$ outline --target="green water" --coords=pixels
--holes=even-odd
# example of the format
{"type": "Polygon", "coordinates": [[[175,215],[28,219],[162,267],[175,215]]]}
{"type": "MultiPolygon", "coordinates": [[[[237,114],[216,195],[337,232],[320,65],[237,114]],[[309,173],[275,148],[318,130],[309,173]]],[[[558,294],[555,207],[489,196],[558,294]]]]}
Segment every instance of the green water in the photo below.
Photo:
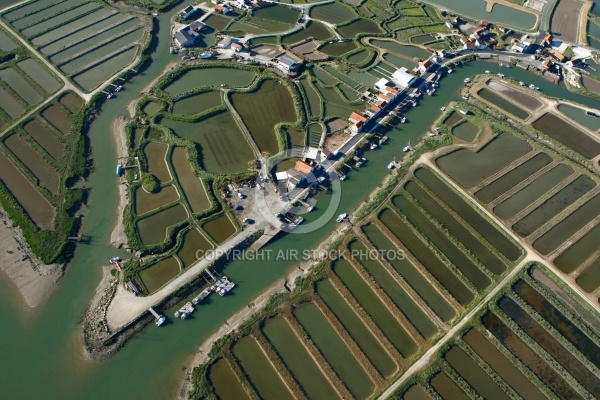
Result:
{"type": "Polygon", "coordinates": [[[569,166],[565,164],[560,164],[538,177],[523,188],[496,206],[493,211],[502,219],[507,219],[511,218],[527,207],[534,201],[557,185],[573,173],[573,169],[569,166]]]}
{"type": "Polygon", "coordinates": [[[417,384],[410,387],[404,394],[402,398],[408,400],[429,400],[433,398],[428,394],[423,387],[417,384]]]}
{"type": "Polygon", "coordinates": [[[414,46],[407,45],[403,45],[395,41],[391,40],[385,40],[375,39],[368,42],[373,46],[381,48],[403,55],[412,59],[414,57],[422,58],[426,58],[430,55],[429,52],[421,48],[414,46]]]}
{"type": "Polygon", "coordinates": [[[496,373],[524,399],[541,400],[548,399],[540,391],[530,380],[529,378],[516,368],[512,361],[503,354],[481,333],[476,329],[472,329],[462,338],[496,373]]]}
{"type": "Polygon", "coordinates": [[[202,225],[202,228],[218,243],[222,243],[234,234],[236,233],[236,228],[226,214],[224,214],[207,222],[202,225]]]}
{"type": "Polygon", "coordinates": [[[320,51],[329,55],[334,56],[340,56],[353,50],[357,48],[356,42],[351,41],[347,41],[343,42],[334,42],[326,44],[318,49],[320,51]]]}
{"type": "Polygon", "coordinates": [[[407,249],[427,270],[434,278],[438,280],[459,303],[466,305],[474,299],[474,296],[468,288],[455,274],[434,252],[431,247],[420,238],[411,227],[390,209],[386,208],[379,214],[379,218],[385,225],[402,243],[407,249]]]}
{"type": "Polygon", "coordinates": [[[149,293],[153,293],[179,274],[181,270],[178,260],[174,257],[170,257],[160,261],[141,271],[139,275],[142,281],[149,293]]]}
{"type": "Polygon", "coordinates": [[[369,358],[375,367],[383,376],[387,377],[393,374],[397,369],[397,365],[379,342],[371,331],[362,321],[351,307],[338,292],[329,280],[324,280],[316,283],[316,291],[325,303],[328,306],[368,358],[369,358]]]}
{"type": "Polygon", "coordinates": [[[494,138],[489,142],[476,152],[470,149],[463,148],[438,158],[436,161],[440,169],[465,188],[472,188],[505,168],[520,157],[526,154],[532,150],[531,145],[508,133],[502,133],[494,138]]]}
{"type": "Polygon", "coordinates": [[[552,158],[547,153],[539,153],[483,188],[476,192],[475,196],[486,205],[527,178],[545,166],[552,162],[552,158]]]}
{"type": "MultiPolygon", "coordinates": [[[[578,382],[596,398],[600,397],[600,381],[583,363],[578,355],[558,341],[554,334],[548,331],[545,326],[539,323],[520,305],[510,297],[504,295],[498,303],[499,307],[530,337],[572,375],[578,382]]],[[[567,320],[560,322],[568,324],[567,320]]]]}
{"type": "Polygon", "coordinates": [[[600,152],[600,143],[581,130],[551,113],[547,113],[532,123],[533,127],[562,144],[579,153],[588,159],[594,159],[600,152]]]}
{"type": "Polygon", "coordinates": [[[321,399],[325,400],[337,398],[337,394],[326,378],[315,363],[306,348],[298,338],[286,320],[281,317],[276,317],[267,321],[262,329],[266,337],[278,353],[284,363],[309,397],[312,399],[321,399]]]}
{"type": "Polygon", "coordinates": [[[239,69],[225,68],[220,67],[218,68],[209,68],[193,69],[186,72],[179,78],[164,88],[166,92],[172,95],[177,95],[188,91],[196,87],[209,86],[213,86],[218,87],[222,85],[226,85],[231,88],[238,87],[247,87],[255,77],[254,72],[239,69]]]}
{"type": "Polygon", "coordinates": [[[361,50],[349,56],[347,60],[349,62],[353,64],[359,64],[366,60],[369,54],[369,52],[365,50],[361,50]]]}
{"type": "Polygon", "coordinates": [[[59,89],[62,85],[62,83],[58,81],[43,67],[36,61],[32,58],[17,63],[17,66],[37,83],[48,93],[52,93],[59,89]]]}
{"type": "Polygon", "coordinates": [[[514,261],[518,259],[522,253],[521,248],[515,244],[502,233],[500,229],[496,227],[472,207],[469,203],[456,193],[439,178],[429,170],[424,168],[421,168],[415,171],[415,176],[429,188],[438,198],[443,199],[446,204],[456,212],[466,222],[473,227],[475,231],[480,233],[493,246],[509,260],[514,261]]]}
{"type": "Polygon", "coordinates": [[[232,351],[244,372],[245,372],[256,389],[261,396],[266,399],[272,399],[293,400],[294,398],[291,394],[282,380],[281,380],[273,366],[263,352],[257,341],[252,337],[246,336],[242,338],[233,346],[232,351]]]}
{"type": "Polygon", "coordinates": [[[534,243],[534,246],[544,254],[548,254],[552,250],[565,241],[588,223],[592,217],[596,216],[600,207],[600,196],[597,195],[583,205],[562,221],[555,226],[534,243]]]}
{"type": "Polygon", "coordinates": [[[435,199],[417,184],[413,181],[409,181],[404,188],[421,203],[426,210],[438,221],[460,242],[464,245],[466,249],[479,259],[488,270],[497,275],[502,274],[506,269],[504,263],[494,254],[490,250],[487,246],[468,229],[455,218],[439,201],[435,199]]]}
{"type": "MultiPolygon", "coordinates": [[[[406,257],[389,257],[387,260],[396,271],[423,299],[443,321],[449,321],[457,314],[443,296],[432,287],[432,283],[428,281],[406,257]]],[[[369,224],[362,227],[363,231],[371,243],[378,249],[388,251],[396,249],[393,243],[373,224],[369,224]]]]}
{"type": "Polygon", "coordinates": [[[491,399],[510,399],[486,372],[466,353],[459,346],[454,346],[444,357],[449,363],[458,373],[465,380],[484,398],[491,399]]]}
{"type": "MultiPolygon", "coordinates": [[[[398,195],[393,198],[393,203],[422,234],[453,264],[478,290],[482,290],[491,284],[490,278],[464,253],[451,241],[447,234],[434,225],[419,209],[404,196],[398,195]]],[[[459,241],[465,238],[457,238],[459,241]]]]}
{"type": "MultiPolygon", "coordinates": [[[[8,322],[0,326],[0,341],[11,344],[2,348],[0,383],[3,398],[12,399],[128,399],[134,398],[162,400],[175,397],[183,369],[191,359],[199,344],[218,329],[226,319],[245,306],[269,285],[295,266],[295,262],[282,260],[235,262],[226,268],[227,276],[237,283],[234,296],[218,298],[202,309],[202,318],[174,322],[158,330],[153,324],[126,345],[118,354],[103,362],[86,361],[81,354],[79,321],[100,279],[100,266],[119,253],[107,244],[117,216],[118,187],[114,173],[116,154],[113,143],[107,136],[115,117],[126,115],[126,106],[134,98],[177,57],[168,54],[170,13],[159,16],[158,53],[154,55],[149,68],[126,84],[126,90],[104,105],[101,112],[91,125],[90,138],[94,154],[95,170],[86,183],[93,188],[89,200],[89,214],[83,220],[83,234],[90,239],[88,243],[80,244],[55,292],[46,303],[32,310],[26,307],[12,284],[0,278],[0,315],[8,322]]],[[[454,97],[464,78],[491,68],[486,65],[460,67],[444,81],[444,87],[438,94],[422,101],[421,106],[411,112],[411,122],[388,132],[388,144],[377,150],[379,156],[369,158],[369,166],[352,173],[352,178],[343,183],[343,196],[339,209],[348,211],[360,203],[388,172],[386,166],[393,157],[400,154],[408,139],[416,140],[439,114],[429,110],[439,108],[454,97]]],[[[318,231],[302,235],[280,235],[265,248],[273,251],[314,248],[335,227],[335,221],[331,221],[318,231]]],[[[511,73],[519,80],[527,79],[547,93],[552,91],[562,98],[579,98],[562,87],[554,87],[544,80],[515,68],[511,73]]],[[[311,213],[318,217],[318,209],[311,213]]],[[[592,103],[590,99],[580,101],[592,103]]]]}
{"type": "Polygon", "coordinates": [[[597,186],[593,179],[586,175],[582,175],[566,186],[525,217],[515,224],[513,228],[517,233],[523,236],[527,236],[532,233],[548,221],[553,218],[588,192],[597,186]]]}
{"type": "Polygon", "coordinates": [[[444,399],[461,400],[467,400],[471,398],[464,393],[464,392],[446,373],[442,371],[435,376],[431,381],[432,386],[444,399]]]}
{"type": "Polygon", "coordinates": [[[600,130],[600,119],[588,116],[585,111],[579,108],[575,107],[565,104],[561,104],[558,106],[558,110],[570,118],[588,128],[594,131],[600,130]]]}
{"type": "Polygon", "coordinates": [[[459,14],[477,20],[485,19],[502,24],[524,29],[533,29],[536,19],[533,13],[528,13],[499,4],[495,4],[491,13],[486,12],[486,2],[481,0],[470,1],[458,0],[436,0],[433,2],[444,8],[454,11],[459,14]]]}
{"type": "Polygon", "coordinates": [[[219,399],[237,399],[241,400],[249,398],[243,387],[241,385],[236,375],[229,364],[225,359],[220,359],[218,362],[211,366],[209,373],[209,380],[211,385],[215,388],[215,392],[219,399]]]}
{"type": "Polygon", "coordinates": [[[594,252],[598,250],[598,238],[600,234],[600,225],[596,225],[589,231],[568,248],[554,260],[555,265],[562,271],[566,273],[570,273],[578,267],[590,257],[594,252]]]}
{"type": "Polygon", "coordinates": [[[508,100],[485,88],[480,90],[477,94],[481,97],[494,105],[515,116],[523,120],[528,118],[529,114],[519,107],[515,105],[512,100],[508,100]]]}
{"type": "Polygon", "coordinates": [[[349,389],[353,395],[360,399],[367,398],[372,392],[375,387],[366,372],[344,342],[314,303],[306,303],[294,311],[294,314],[320,351],[334,370],[349,389]]]}
{"type": "Polygon", "coordinates": [[[479,128],[468,121],[464,121],[452,129],[452,134],[465,141],[470,142],[474,141],[479,131],[479,128]]]}
{"type": "Polygon", "coordinates": [[[24,100],[30,105],[35,105],[42,101],[45,98],[33,88],[18,72],[11,68],[7,68],[0,71],[0,78],[4,82],[20,96],[24,100]]]}
{"type": "Polygon", "coordinates": [[[590,293],[596,290],[599,285],[600,287],[600,258],[598,258],[589,266],[588,266],[576,280],[577,284],[579,284],[586,292],[590,293]]]}
{"type": "Polygon", "coordinates": [[[333,266],[333,270],[357,301],[365,310],[390,341],[406,359],[418,351],[418,346],[382,301],[355,270],[353,266],[346,260],[339,260],[333,266]]]}
{"type": "MultiPolygon", "coordinates": [[[[399,309],[415,327],[424,338],[428,339],[438,332],[437,327],[414,301],[408,293],[399,286],[390,274],[379,261],[370,257],[359,257],[358,261],[362,265],[381,287],[399,309]]],[[[366,254],[367,249],[360,241],[353,241],[348,248],[353,252],[366,254]]]]}
{"type": "Polygon", "coordinates": [[[560,334],[578,350],[590,361],[597,367],[600,367],[600,352],[598,351],[597,336],[592,335],[592,339],[579,327],[581,321],[569,319],[564,313],[555,306],[538,291],[531,286],[528,282],[521,280],[513,286],[514,291],[560,334]]]}

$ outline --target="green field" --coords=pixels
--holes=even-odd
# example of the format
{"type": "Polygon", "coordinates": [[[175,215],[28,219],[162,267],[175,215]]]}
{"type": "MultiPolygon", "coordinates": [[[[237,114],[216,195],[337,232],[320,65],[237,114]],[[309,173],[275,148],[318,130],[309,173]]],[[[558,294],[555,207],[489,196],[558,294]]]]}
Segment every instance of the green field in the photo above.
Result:
{"type": "Polygon", "coordinates": [[[175,134],[198,145],[199,163],[202,168],[209,172],[219,174],[226,174],[243,172],[248,169],[248,162],[254,159],[254,155],[244,136],[235,122],[230,112],[225,111],[197,123],[193,123],[171,120],[166,118],[162,120],[161,124],[173,130],[175,134]]]}
{"type": "Polygon", "coordinates": [[[293,100],[285,84],[273,79],[262,81],[257,91],[246,93],[234,93],[231,97],[232,103],[244,122],[261,152],[273,155],[279,151],[279,147],[275,131],[274,132],[275,125],[282,122],[293,123],[297,119],[293,100]]]}

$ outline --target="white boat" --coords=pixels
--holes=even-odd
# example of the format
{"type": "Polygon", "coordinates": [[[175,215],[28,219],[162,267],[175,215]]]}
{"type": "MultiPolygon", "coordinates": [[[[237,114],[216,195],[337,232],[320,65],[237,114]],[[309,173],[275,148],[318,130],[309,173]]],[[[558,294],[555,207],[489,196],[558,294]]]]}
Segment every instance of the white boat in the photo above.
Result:
{"type": "Polygon", "coordinates": [[[361,158],[357,161],[355,165],[356,167],[360,167],[367,161],[365,157],[361,158]]]}
{"type": "Polygon", "coordinates": [[[194,310],[193,304],[190,302],[188,302],[178,310],[174,314],[176,318],[186,319],[194,310]]]}
{"type": "Polygon", "coordinates": [[[205,288],[200,294],[192,299],[192,303],[195,305],[199,304],[202,300],[206,298],[212,291],[210,288],[205,288]]]}
{"type": "Polygon", "coordinates": [[[404,152],[408,152],[412,150],[413,150],[410,144],[410,142],[409,140],[407,147],[406,145],[403,149],[404,152]]]}
{"type": "Polygon", "coordinates": [[[299,216],[298,216],[289,224],[289,228],[292,229],[294,229],[303,222],[303,217],[299,216]]]}
{"type": "Polygon", "coordinates": [[[336,222],[340,223],[341,222],[345,219],[347,218],[347,214],[346,213],[342,213],[344,214],[341,214],[337,217],[336,222]]]}
{"type": "Polygon", "coordinates": [[[221,296],[223,296],[230,291],[235,287],[235,283],[231,281],[226,277],[224,275],[218,282],[215,286],[216,286],[215,292],[219,294],[221,296]]]}
{"type": "Polygon", "coordinates": [[[387,136],[383,136],[383,138],[382,136],[379,142],[379,145],[381,145],[386,142],[388,138],[387,136]]]}
{"type": "Polygon", "coordinates": [[[529,87],[530,89],[534,90],[535,89],[535,85],[534,84],[530,84],[529,87]]]}
{"type": "Polygon", "coordinates": [[[213,54],[210,52],[205,52],[201,53],[199,57],[202,59],[209,59],[213,57],[213,54]]]}
{"type": "Polygon", "coordinates": [[[123,260],[119,257],[114,257],[109,260],[109,262],[112,264],[114,264],[122,261],[123,260]]]}
{"type": "Polygon", "coordinates": [[[469,83],[471,81],[470,78],[465,78],[463,82],[465,83],[469,83]]]}
{"type": "Polygon", "coordinates": [[[492,72],[490,70],[486,70],[485,72],[486,74],[490,74],[492,72]]]}
{"type": "Polygon", "coordinates": [[[156,326],[159,327],[166,321],[166,317],[164,316],[160,316],[160,318],[155,321],[156,326]]]}
{"type": "Polygon", "coordinates": [[[444,106],[442,107],[441,108],[440,110],[442,111],[442,112],[446,110],[446,107],[444,106]]]}
{"type": "Polygon", "coordinates": [[[401,123],[405,123],[406,121],[406,117],[402,117],[400,121],[401,123]]]}
{"type": "Polygon", "coordinates": [[[505,76],[504,74],[500,73],[498,73],[497,76],[503,79],[505,76]]]}
{"type": "Polygon", "coordinates": [[[519,81],[519,85],[521,86],[525,86],[525,83],[523,81],[519,81]]]}
{"type": "Polygon", "coordinates": [[[393,161],[389,163],[387,167],[388,169],[399,168],[401,167],[401,164],[397,163],[394,159],[393,161]]]}
{"type": "Polygon", "coordinates": [[[468,110],[464,109],[460,109],[459,112],[464,115],[467,115],[468,114],[468,110]]]}
{"type": "Polygon", "coordinates": [[[370,147],[371,150],[373,150],[377,148],[378,147],[377,143],[373,142],[370,147]]]}
{"type": "Polygon", "coordinates": [[[453,71],[453,69],[448,69],[448,73],[452,73],[453,71]]]}

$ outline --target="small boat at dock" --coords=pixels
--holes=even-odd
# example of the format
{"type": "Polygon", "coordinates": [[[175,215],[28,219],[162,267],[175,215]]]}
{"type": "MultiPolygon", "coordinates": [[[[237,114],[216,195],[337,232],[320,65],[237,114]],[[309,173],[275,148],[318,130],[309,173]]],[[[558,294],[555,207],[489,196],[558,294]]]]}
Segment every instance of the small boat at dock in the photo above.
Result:
{"type": "Polygon", "coordinates": [[[192,299],[192,303],[195,305],[199,304],[203,300],[209,295],[213,292],[212,291],[210,287],[209,288],[205,288],[200,294],[192,299]]]}
{"type": "Polygon", "coordinates": [[[230,281],[225,277],[224,276],[224,280],[222,277],[222,282],[221,286],[215,291],[221,296],[223,296],[233,289],[235,287],[235,283],[230,281]]]}
{"type": "Polygon", "coordinates": [[[231,281],[225,276],[223,276],[213,285],[209,288],[210,290],[215,292],[221,296],[223,296],[234,288],[236,284],[231,281]]]}
{"type": "Polygon", "coordinates": [[[174,314],[176,318],[186,319],[194,311],[194,307],[192,303],[188,302],[177,311],[174,314]]]}
{"type": "Polygon", "coordinates": [[[345,219],[347,218],[347,214],[346,213],[342,213],[344,214],[341,214],[337,217],[336,222],[340,223],[345,219]]]}

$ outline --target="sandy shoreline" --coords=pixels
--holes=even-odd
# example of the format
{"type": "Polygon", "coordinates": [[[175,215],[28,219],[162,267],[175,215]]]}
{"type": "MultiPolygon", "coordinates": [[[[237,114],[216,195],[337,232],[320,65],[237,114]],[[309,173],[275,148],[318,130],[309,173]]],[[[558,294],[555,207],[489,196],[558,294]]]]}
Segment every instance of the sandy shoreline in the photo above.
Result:
{"type": "Polygon", "coordinates": [[[20,228],[14,227],[12,222],[2,208],[0,208],[0,269],[2,269],[16,286],[26,303],[30,307],[35,307],[42,303],[52,292],[63,274],[63,269],[61,265],[55,264],[51,264],[47,265],[41,262],[32,254],[23,237],[20,228]]]}
{"type": "MultiPolygon", "coordinates": [[[[115,226],[111,234],[110,240],[110,244],[118,248],[120,248],[127,245],[127,238],[125,234],[125,228],[123,222],[123,213],[128,202],[128,187],[125,181],[121,180],[118,188],[119,194],[119,204],[117,208],[117,218],[115,226]]],[[[125,129],[127,122],[123,117],[119,117],[115,121],[112,129],[117,153],[117,157],[119,160],[128,158],[128,151],[126,141],[126,134],[125,129]]]]}

